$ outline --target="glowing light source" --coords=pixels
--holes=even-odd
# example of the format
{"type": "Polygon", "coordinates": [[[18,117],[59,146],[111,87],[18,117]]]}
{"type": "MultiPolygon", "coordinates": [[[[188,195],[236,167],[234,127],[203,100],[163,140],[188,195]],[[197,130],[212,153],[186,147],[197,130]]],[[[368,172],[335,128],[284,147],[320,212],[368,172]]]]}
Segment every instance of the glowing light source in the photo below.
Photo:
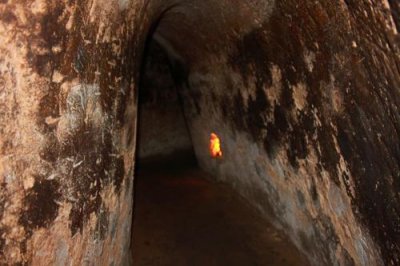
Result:
{"type": "Polygon", "coordinates": [[[211,133],[210,138],[210,153],[213,158],[223,157],[222,156],[221,143],[219,138],[215,133],[211,133]]]}

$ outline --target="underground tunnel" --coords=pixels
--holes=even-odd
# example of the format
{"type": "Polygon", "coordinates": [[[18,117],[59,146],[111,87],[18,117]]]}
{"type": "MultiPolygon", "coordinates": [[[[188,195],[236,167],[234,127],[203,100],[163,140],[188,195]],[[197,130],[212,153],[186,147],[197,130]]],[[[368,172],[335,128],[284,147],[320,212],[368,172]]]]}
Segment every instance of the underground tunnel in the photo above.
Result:
{"type": "Polygon", "coordinates": [[[0,0],[0,265],[218,265],[355,265],[400,265],[400,147],[399,143],[400,65],[400,3],[394,0],[247,0],[94,0],[88,1],[0,0]]]}
{"type": "MultiPolygon", "coordinates": [[[[184,98],[181,94],[184,85],[180,81],[179,66],[170,60],[159,44],[153,40],[149,45],[144,57],[144,68],[139,88],[138,111],[138,128],[135,181],[135,192],[132,237],[133,265],[303,265],[307,265],[307,261],[281,232],[276,229],[247,205],[230,189],[211,182],[212,178],[198,168],[187,122],[191,117],[184,112],[184,98]]],[[[216,133],[210,133],[210,144],[204,148],[209,149],[209,156],[215,160],[222,160],[223,156],[221,140],[216,133]]]]}

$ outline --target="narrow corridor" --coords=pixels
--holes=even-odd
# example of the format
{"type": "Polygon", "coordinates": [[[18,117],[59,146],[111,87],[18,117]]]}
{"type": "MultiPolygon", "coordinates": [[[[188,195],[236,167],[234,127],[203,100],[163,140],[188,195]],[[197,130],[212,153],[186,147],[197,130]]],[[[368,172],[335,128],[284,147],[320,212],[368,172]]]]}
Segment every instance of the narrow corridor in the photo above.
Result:
{"type": "Polygon", "coordinates": [[[192,164],[181,161],[185,166],[172,165],[167,163],[141,165],[136,176],[135,211],[133,229],[133,262],[135,266],[188,265],[192,266],[197,265],[205,266],[218,265],[308,265],[307,261],[291,243],[278,231],[274,228],[240,197],[229,188],[224,185],[207,180],[208,175],[197,168],[192,164]]]}

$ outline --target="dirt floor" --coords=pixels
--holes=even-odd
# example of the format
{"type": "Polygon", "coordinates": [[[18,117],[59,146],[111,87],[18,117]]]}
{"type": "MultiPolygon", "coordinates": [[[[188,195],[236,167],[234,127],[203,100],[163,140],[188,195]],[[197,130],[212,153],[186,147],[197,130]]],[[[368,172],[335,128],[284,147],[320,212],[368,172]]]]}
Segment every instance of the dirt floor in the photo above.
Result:
{"type": "Polygon", "coordinates": [[[150,164],[142,165],[137,172],[136,179],[135,211],[133,229],[133,262],[135,266],[155,266],[168,265],[175,266],[186,265],[190,266],[235,265],[242,265],[246,266],[255,265],[308,265],[306,258],[291,244],[283,234],[275,229],[239,196],[227,186],[209,181],[210,177],[196,167],[190,167],[186,162],[184,167],[166,164],[150,164]]]}

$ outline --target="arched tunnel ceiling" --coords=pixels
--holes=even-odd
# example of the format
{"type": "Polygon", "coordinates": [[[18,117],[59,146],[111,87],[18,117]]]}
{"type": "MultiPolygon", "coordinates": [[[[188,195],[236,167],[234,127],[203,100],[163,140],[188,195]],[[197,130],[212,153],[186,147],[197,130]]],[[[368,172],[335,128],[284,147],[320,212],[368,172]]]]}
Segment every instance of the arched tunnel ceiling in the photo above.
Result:
{"type": "Polygon", "coordinates": [[[242,38],[247,33],[253,29],[261,26],[263,22],[267,20],[274,6],[274,1],[218,1],[214,0],[198,1],[192,1],[177,1],[171,5],[156,7],[163,11],[157,21],[154,34],[155,38],[160,40],[165,44],[167,50],[174,51],[178,57],[183,58],[186,64],[192,65],[195,63],[210,61],[220,54],[232,49],[232,45],[242,38]]]}

